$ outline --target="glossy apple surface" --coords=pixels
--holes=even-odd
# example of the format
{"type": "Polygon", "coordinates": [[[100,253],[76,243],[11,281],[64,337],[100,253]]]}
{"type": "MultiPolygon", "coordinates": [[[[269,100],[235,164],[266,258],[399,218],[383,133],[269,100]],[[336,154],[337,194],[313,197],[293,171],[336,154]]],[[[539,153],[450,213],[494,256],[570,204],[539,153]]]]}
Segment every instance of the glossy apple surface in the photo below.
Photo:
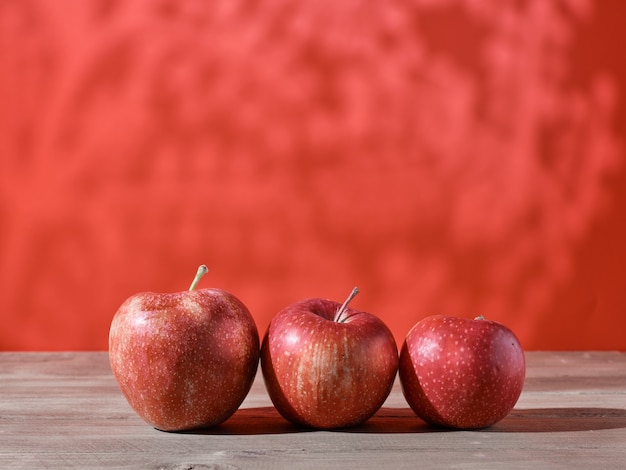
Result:
{"type": "Polygon", "coordinates": [[[235,412],[248,393],[254,379],[259,360],[259,336],[253,319],[245,305],[233,295],[220,289],[204,289],[173,293],[142,293],[134,295],[124,302],[114,316],[109,333],[109,351],[111,368],[119,387],[133,409],[148,423],[161,431],[178,431],[216,425],[226,420],[235,412]]]}
{"type": "Polygon", "coordinates": [[[522,391],[525,377],[525,359],[523,350],[517,338],[511,330],[499,323],[478,318],[470,319],[446,316],[431,316],[417,323],[407,335],[400,353],[399,376],[405,398],[416,414],[425,421],[435,425],[463,429],[474,429],[487,427],[496,423],[508,415],[515,405],[522,391]]]}
{"type": "Polygon", "coordinates": [[[281,311],[273,318],[265,335],[261,350],[261,366],[268,393],[276,408],[283,417],[295,424],[320,429],[328,429],[352,426],[362,423],[368,419],[381,407],[391,390],[398,366],[398,351],[394,338],[385,324],[374,315],[354,309],[330,300],[315,298],[294,303],[281,311]]]}

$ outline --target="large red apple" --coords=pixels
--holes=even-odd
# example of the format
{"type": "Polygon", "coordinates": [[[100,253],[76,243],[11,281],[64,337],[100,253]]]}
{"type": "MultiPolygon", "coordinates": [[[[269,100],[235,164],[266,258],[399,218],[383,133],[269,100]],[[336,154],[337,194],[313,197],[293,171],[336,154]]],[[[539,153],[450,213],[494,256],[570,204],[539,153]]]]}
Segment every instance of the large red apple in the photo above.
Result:
{"type": "Polygon", "coordinates": [[[158,429],[166,431],[178,431],[210,426],[223,422],[235,412],[248,393],[256,374],[259,361],[259,337],[253,318],[244,304],[233,295],[220,289],[193,290],[199,279],[207,270],[203,264],[188,291],[175,293],[140,293],[132,296],[122,304],[112,320],[109,337],[109,351],[111,368],[119,387],[133,409],[148,423],[158,429]]]}
{"type": "Polygon", "coordinates": [[[390,392],[397,372],[398,362],[398,351],[392,333],[377,316],[348,307],[348,303],[358,291],[356,287],[343,305],[330,300],[316,298],[299,301],[286,307],[273,318],[265,335],[261,350],[261,366],[269,396],[276,408],[283,417],[295,424],[321,429],[341,428],[359,424],[367,420],[380,408],[390,392]]]}
{"type": "Polygon", "coordinates": [[[424,420],[434,425],[462,429],[474,429],[487,427],[499,421],[509,414],[521,394],[525,377],[525,359],[523,349],[513,332],[502,324],[478,317],[474,320],[447,316],[430,316],[417,323],[408,333],[400,353],[399,376],[405,398],[416,414],[424,420]]]}

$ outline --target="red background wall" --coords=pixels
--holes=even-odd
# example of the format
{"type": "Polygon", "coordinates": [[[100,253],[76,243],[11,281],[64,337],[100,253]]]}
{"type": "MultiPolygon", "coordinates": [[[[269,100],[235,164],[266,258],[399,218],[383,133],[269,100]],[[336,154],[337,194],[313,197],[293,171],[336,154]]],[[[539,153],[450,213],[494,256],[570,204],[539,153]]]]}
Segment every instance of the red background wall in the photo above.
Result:
{"type": "Polygon", "coordinates": [[[624,163],[626,68],[623,51],[626,2],[573,0],[481,1],[444,0],[382,1],[281,0],[237,1],[0,0],[0,350],[106,349],[110,319],[125,298],[138,291],[186,290],[200,262],[211,268],[202,285],[228,289],[247,303],[263,334],[271,317],[287,303],[314,295],[342,301],[355,284],[362,290],[353,305],[377,314],[389,324],[399,342],[414,323],[429,314],[482,315],[510,325],[527,349],[626,349],[626,220],[626,167],[624,163]]]}

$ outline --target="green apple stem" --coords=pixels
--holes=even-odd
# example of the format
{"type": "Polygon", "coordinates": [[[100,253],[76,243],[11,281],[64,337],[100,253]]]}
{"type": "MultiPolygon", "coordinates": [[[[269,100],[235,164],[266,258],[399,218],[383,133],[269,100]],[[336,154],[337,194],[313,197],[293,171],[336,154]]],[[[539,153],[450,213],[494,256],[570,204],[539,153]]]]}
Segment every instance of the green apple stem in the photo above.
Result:
{"type": "Polygon", "coordinates": [[[208,271],[208,269],[206,265],[200,265],[198,268],[197,272],[194,279],[189,288],[189,291],[193,291],[196,287],[200,280],[208,271]]]}
{"type": "Polygon", "coordinates": [[[334,321],[337,322],[341,323],[345,321],[347,319],[344,316],[345,311],[348,304],[359,292],[358,288],[354,287],[351,292],[350,294],[341,306],[337,311],[334,317],[334,321]]]}

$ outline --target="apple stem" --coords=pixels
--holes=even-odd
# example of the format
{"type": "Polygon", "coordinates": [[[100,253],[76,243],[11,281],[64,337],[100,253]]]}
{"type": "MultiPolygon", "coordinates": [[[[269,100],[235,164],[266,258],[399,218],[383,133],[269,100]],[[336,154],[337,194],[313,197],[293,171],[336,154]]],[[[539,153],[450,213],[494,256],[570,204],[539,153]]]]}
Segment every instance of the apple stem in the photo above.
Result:
{"type": "Polygon", "coordinates": [[[208,270],[207,266],[203,264],[199,266],[196,274],[194,279],[189,288],[189,291],[193,291],[196,287],[200,280],[208,271],[208,270]]]}
{"type": "Polygon", "coordinates": [[[484,320],[485,318],[482,314],[477,316],[473,319],[476,320],[484,320]]]}
{"type": "Polygon", "coordinates": [[[359,292],[358,288],[355,286],[352,290],[350,294],[341,306],[337,311],[334,317],[334,321],[337,322],[341,323],[345,321],[346,319],[343,315],[345,312],[346,308],[348,304],[359,292]]]}

